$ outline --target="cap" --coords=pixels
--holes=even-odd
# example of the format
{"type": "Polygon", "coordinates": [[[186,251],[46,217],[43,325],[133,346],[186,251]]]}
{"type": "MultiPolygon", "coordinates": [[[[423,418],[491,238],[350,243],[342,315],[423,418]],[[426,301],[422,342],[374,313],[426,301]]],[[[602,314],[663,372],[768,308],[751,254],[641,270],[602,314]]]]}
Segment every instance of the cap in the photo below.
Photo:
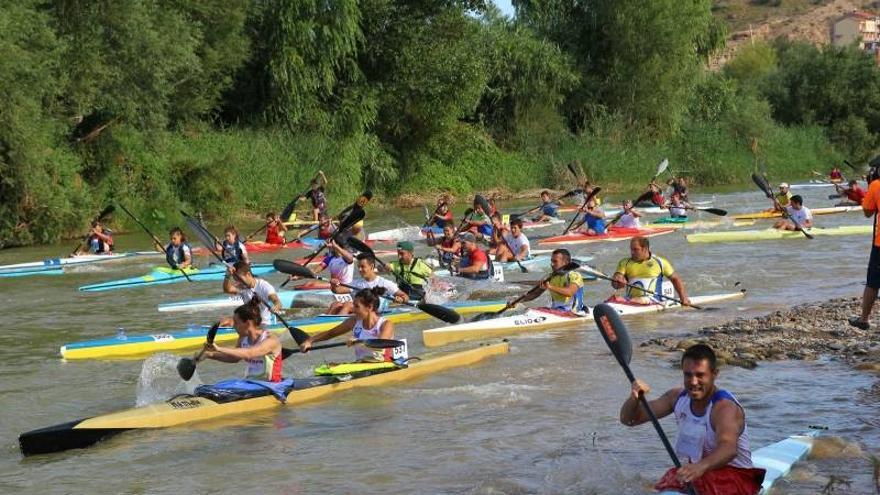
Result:
{"type": "Polygon", "coordinates": [[[788,183],[787,182],[783,182],[779,184],[779,187],[789,188],[790,187],[788,183]]]}
{"type": "Polygon", "coordinates": [[[412,242],[408,241],[399,241],[397,244],[397,248],[398,250],[402,250],[410,252],[414,252],[414,246],[412,242]]]}
{"type": "Polygon", "coordinates": [[[461,241],[470,242],[476,242],[476,238],[473,233],[467,232],[460,234],[459,238],[461,241]]]}

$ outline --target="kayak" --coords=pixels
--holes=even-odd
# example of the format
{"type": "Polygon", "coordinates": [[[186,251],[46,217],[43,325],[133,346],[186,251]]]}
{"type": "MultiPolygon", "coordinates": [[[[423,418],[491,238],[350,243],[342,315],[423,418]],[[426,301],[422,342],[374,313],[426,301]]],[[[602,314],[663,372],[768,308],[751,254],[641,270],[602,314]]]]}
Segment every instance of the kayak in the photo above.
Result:
{"type": "MultiPolygon", "coordinates": [[[[669,211],[668,209],[655,206],[642,207],[637,205],[636,209],[639,213],[652,214],[661,214],[669,211]]],[[[559,208],[558,212],[576,212],[580,207],[580,205],[567,205],[559,208]]],[[[705,200],[701,201],[694,201],[689,203],[695,207],[706,206],[710,206],[714,204],[714,200],[705,200]]],[[[619,210],[614,210],[610,209],[605,211],[606,215],[615,215],[621,211],[619,210]]]]}
{"type": "Polygon", "coordinates": [[[25,268],[0,271],[0,278],[7,277],[19,277],[37,275],[60,275],[64,274],[63,266],[45,266],[43,267],[25,268]]]}
{"type": "Polygon", "coordinates": [[[507,354],[510,346],[504,342],[473,349],[415,361],[403,368],[393,368],[385,372],[361,373],[339,377],[315,377],[293,380],[292,389],[287,392],[284,404],[266,390],[266,395],[244,398],[221,403],[205,397],[179,395],[163,402],[60,424],[23,433],[19,437],[19,444],[22,454],[26,456],[87,447],[109,437],[128,430],[152,429],[176,426],[228,416],[274,409],[286,404],[296,406],[311,401],[320,399],[333,393],[355,388],[391,384],[427,376],[446,370],[475,364],[494,355],[507,354]]]}
{"type": "MultiPolygon", "coordinates": [[[[688,242],[695,243],[745,242],[767,240],[798,239],[807,239],[801,231],[789,231],[770,228],[771,229],[715,232],[691,234],[686,236],[688,242]]],[[[874,226],[868,225],[851,225],[828,228],[814,228],[806,230],[813,236],[842,236],[871,234],[874,226]]]]}
{"type": "MultiPolygon", "coordinates": [[[[582,328],[593,321],[585,316],[573,316],[569,313],[545,308],[530,308],[523,314],[429,329],[422,332],[424,346],[434,347],[462,341],[503,337],[515,334],[576,327],[582,328]]],[[[663,312],[668,310],[683,308],[678,303],[641,305],[611,302],[610,306],[616,309],[621,316],[663,312]]],[[[691,297],[691,304],[702,305],[737,299],[744,297],[744,292],[691,297]]]]}
{"type": "MultiPolygon", "coordinates": [[[[791,436],[778,442],[760,448],[751,453],[753,467],[765,469],[766,472],[759,495],[766,495],[778,480],[788,475],[795,464],[805,458],[811,451],[818,431],[812,430],[805,434],[791,436]]],[[[676,491],[661,491],[658,495],[681,495],[676,491]]]]}
{"type": "Polygon", "coordinates": [[[622,241],[631,239],[635,237],[653,237],[674,232],[676,229],[667,227],[665,228],[632,228],[610,227],[605,234],[597,235],[590,235],[582,233],[571,233],[561,236],[557,236],[545,238],[538,241],[538,245],[557,244],[583,244],[607,241],[622,241]]]}
{"type": "Polygon", "coordinates": [[[721,226],[748,226],[756,224],[756,220],[752,219],[748,220],[699,220],[687,217],[662,217],[651,223],[646,224],[644,228],[664,228],[687,229],[699,229],[716,227],[721,226]]]}
{"type": "MultiPolygon", "coordinates": [[[[192,326],[186,330],[168,333],[128,336],[124,334],[102,339],[77,342],[65,345],[60,348],[61,357],[68,360],[92,359],[141,358],[159,352],[177,352],[195,350],[203,347],[209,326],[192,326]]],[[[334,316],[326,315],[307,319],[293,320],[287,322],[307,333],[315,333],[329,329],[344,320],[348,316],[334,316]]],[[[461,314],[472,314],[482,312],[499,310],[507,303],[503,301],[467,301],[447,304],[446,307],[454,309],[461,314]]],[[[405,323],[429,319],[430,315],[409,306],[392,307],[382,315],[394,323],[405,323]]],[[[236,331],[230,327],[220,327],[215,338],[215,343],[231,343],[239,339],[236,331]]],[[[266,327],[278,336],[287,335],[287,328],[280,324],[266,327]]]]}
{"type": "MultiPolygon", "coordinates": [[[[862,211],[861,206],[834,206],[836,207],[816,208],[810,210],[813,215],[823,215],[844,213],[856,211],[862,211]]],[[[776,211],[771,212],[761,211],[762,212],[757,212],[734,215],[730,217],[735,220],[779,218],[782,216],[780,212],[776,211]]]]}
{"type": "Polygon", "coordinates": [[[48,258],[41,261],[21,263],[0,266],[0,277],[3,272],[42,269],[58,267],[90,264],[128,259],[136,257],[155,256],[163,256],[163,254],[156,251],[137,251],[135,252],[109,253],[107,254],[89,254],[79,255],[63,258],[48,258]]]}
{"type": "MultiPolygon", "coordinates": [[[[192,312],[228,308],[235,308],[245,303],[239,295],[230,295],[225,297],[219,297],[198,299],[168,303],[159,304],[157,308],[159,312],[192,312]]],[[[286,308],[291,307],[295,301],[307,298],[328,298],[328,302],[333,293],[328,289],[315,289],[311,290],[282,290],[276,291],[282,306],[286,308]]]]}
{"type": "MultiPolygon", "coordinates": [[[[167,284],[187,281],[187,277],[180,270],[176,270],[169,267],[155,267],[150,273],[142,276],[98,283],[79,287],[79,291],[90,292],[104,291],[162,284],[167,284]]],[[[202,269],[192,268],[185,269],[187,275],[192,282],[214,281],[223,280],[227,271],[225,266],[212,265],[202,269]]],[[[275,272],[273,264],[255,264],[251,266],[252,274],[259,276],[275,272]]]]}
{"type": "Polygon", "coordinates": [[[291,241],[284,244],[273,244],[262,241],[248,241],[245,245],[249,253],[254,253],[271,252],[283,249],[302,249],[304,248],[315,249],[323,245],[323,240],[314,238],[303,238],[299,241],[291,241]]]}
{"type": "MultiPolygon", "coordinates": [[[[408,226],[404,227],[380,231],[368,234],[367,239],[371,241],[376,241],[419,240],[427,236],[430,231],[436,238],[443,235],[443,229],[436,226],[424,228],[417,226],[408,226]]],[[[528,220],[524,220],[523,225],[523,230],[549,227],[567,222],[560,218],[554,218],[546,221],[535,222],[528,220]]],[[[503,222],[508,223],[509,215],[504,215],[503,222]]]]}

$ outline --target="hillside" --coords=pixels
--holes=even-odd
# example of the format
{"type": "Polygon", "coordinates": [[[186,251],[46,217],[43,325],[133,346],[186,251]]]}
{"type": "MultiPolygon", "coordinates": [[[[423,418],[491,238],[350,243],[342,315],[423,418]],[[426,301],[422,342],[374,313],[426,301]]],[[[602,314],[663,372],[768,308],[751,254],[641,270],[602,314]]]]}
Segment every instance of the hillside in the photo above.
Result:
{"type": "Polygon", "coordinates": [[[753,39],[774,39],[780,36],[795,40],[806,41],[816,45],[828,44],[830,37],[830,27],[833,22],[847,12],[858,9],[864,9],[877,12],[880,7],[880,2],[874,1],[846,0],[716,0],[713,7],[713,14],[725,20],[730,31],[726,50],[710,64],[715,68],[725,64],[742,44],[753,39]]]}

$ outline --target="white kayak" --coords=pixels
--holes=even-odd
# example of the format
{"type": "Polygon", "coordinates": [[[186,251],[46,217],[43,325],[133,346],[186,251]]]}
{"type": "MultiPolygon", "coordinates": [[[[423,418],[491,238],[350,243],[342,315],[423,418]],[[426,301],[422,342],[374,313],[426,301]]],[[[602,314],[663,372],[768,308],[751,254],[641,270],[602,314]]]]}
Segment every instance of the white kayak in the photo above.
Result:
{"type": "Polygon", "coordinates": [[[156,251],[137,251],[135,252],[128,252],[101,254],[89,254],[77,255],[64,258],[48,258],[41,261],[12,264],[0,266],[0,272],[30,271],[56,267],[62,267],[97,263],[129,259],[136,257],[154,256],[160,257],[165,255],[156,251]]]}
{"type": "MultiPolygon", "coordinates": [[[[168,303],[159,304],[157,308],[159,312],[192,312],[228,308],[232,309],[242,305],[244,302],[240,295],[228,295],[230,296],[198,299],[168,303]]],[[[281,302],[282,306],[286,308],[291,307],[294,301],[306,299],[319,299],[323,302],[329,303],[332,293],[329,289],[313,289],[309,290],[286,290],[276,291],[281,302]]]]}
{"type": "MultiPolygon", "coordinates": [[[[453,325],[425,330],[422,334],[424,345],[429,348],[456,342],[503,337],[515,334],[577,327],[582,328],[593,321],[586,316],[574,316],[569,313],[543,308],[532,308],[519,315],[453,325]]],[[[662,312],[667,310],[683,308],[678,303],[645,305],[610,302],[609,305],[616,309],[621,316],[662,312]]],[[[690,297],[691,304],[699,306],[741,298],[745,296],[745,292],[690,297]]]]}
{"type": "MultiPolygon", "coordinates": [[[[805,434],[791,436],[785,439],[758,449],[751,454],[753,467],[765,469],[766,473],[759,495],[766,495],[778,480],[788,475],[795,464],[809,455],[818,432],[813,429],[805,434]]],[[[681,495],[676,491],[661,491],[658,495],[681,495]]]]}

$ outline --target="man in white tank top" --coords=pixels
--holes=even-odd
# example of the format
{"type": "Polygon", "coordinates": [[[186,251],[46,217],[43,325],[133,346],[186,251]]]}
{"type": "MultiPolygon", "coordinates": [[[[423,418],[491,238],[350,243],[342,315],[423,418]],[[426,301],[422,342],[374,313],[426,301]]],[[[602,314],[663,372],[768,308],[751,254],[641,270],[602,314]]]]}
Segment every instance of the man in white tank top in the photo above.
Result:
{"type": "MultiPolygon", "coordinates": [[[[705,489],[714,486],[735,486],[736,490],[723,492],[728,495],[755,495],[760,489],[765,470],[753,468],[744,410],[732,393],[717,387],[715,383],[718,373],[715,353],[709,346],[698,344],[689,348],[682,357],[683,386],[671,389],[658,398],[648,402],[658,419],[673,414],[678,426],[678,435],[673,445],[683,467],[669,470],[655,487],[659,490],[680,489],[691,482],[698,493],[711,493],[705,489]]],[[[620,409],[620,420],[624,425],[635,426],[650,420],[638,397],[650,393],[650,386],[637,378],[632,385],[631,393],[620,409]]]]}

